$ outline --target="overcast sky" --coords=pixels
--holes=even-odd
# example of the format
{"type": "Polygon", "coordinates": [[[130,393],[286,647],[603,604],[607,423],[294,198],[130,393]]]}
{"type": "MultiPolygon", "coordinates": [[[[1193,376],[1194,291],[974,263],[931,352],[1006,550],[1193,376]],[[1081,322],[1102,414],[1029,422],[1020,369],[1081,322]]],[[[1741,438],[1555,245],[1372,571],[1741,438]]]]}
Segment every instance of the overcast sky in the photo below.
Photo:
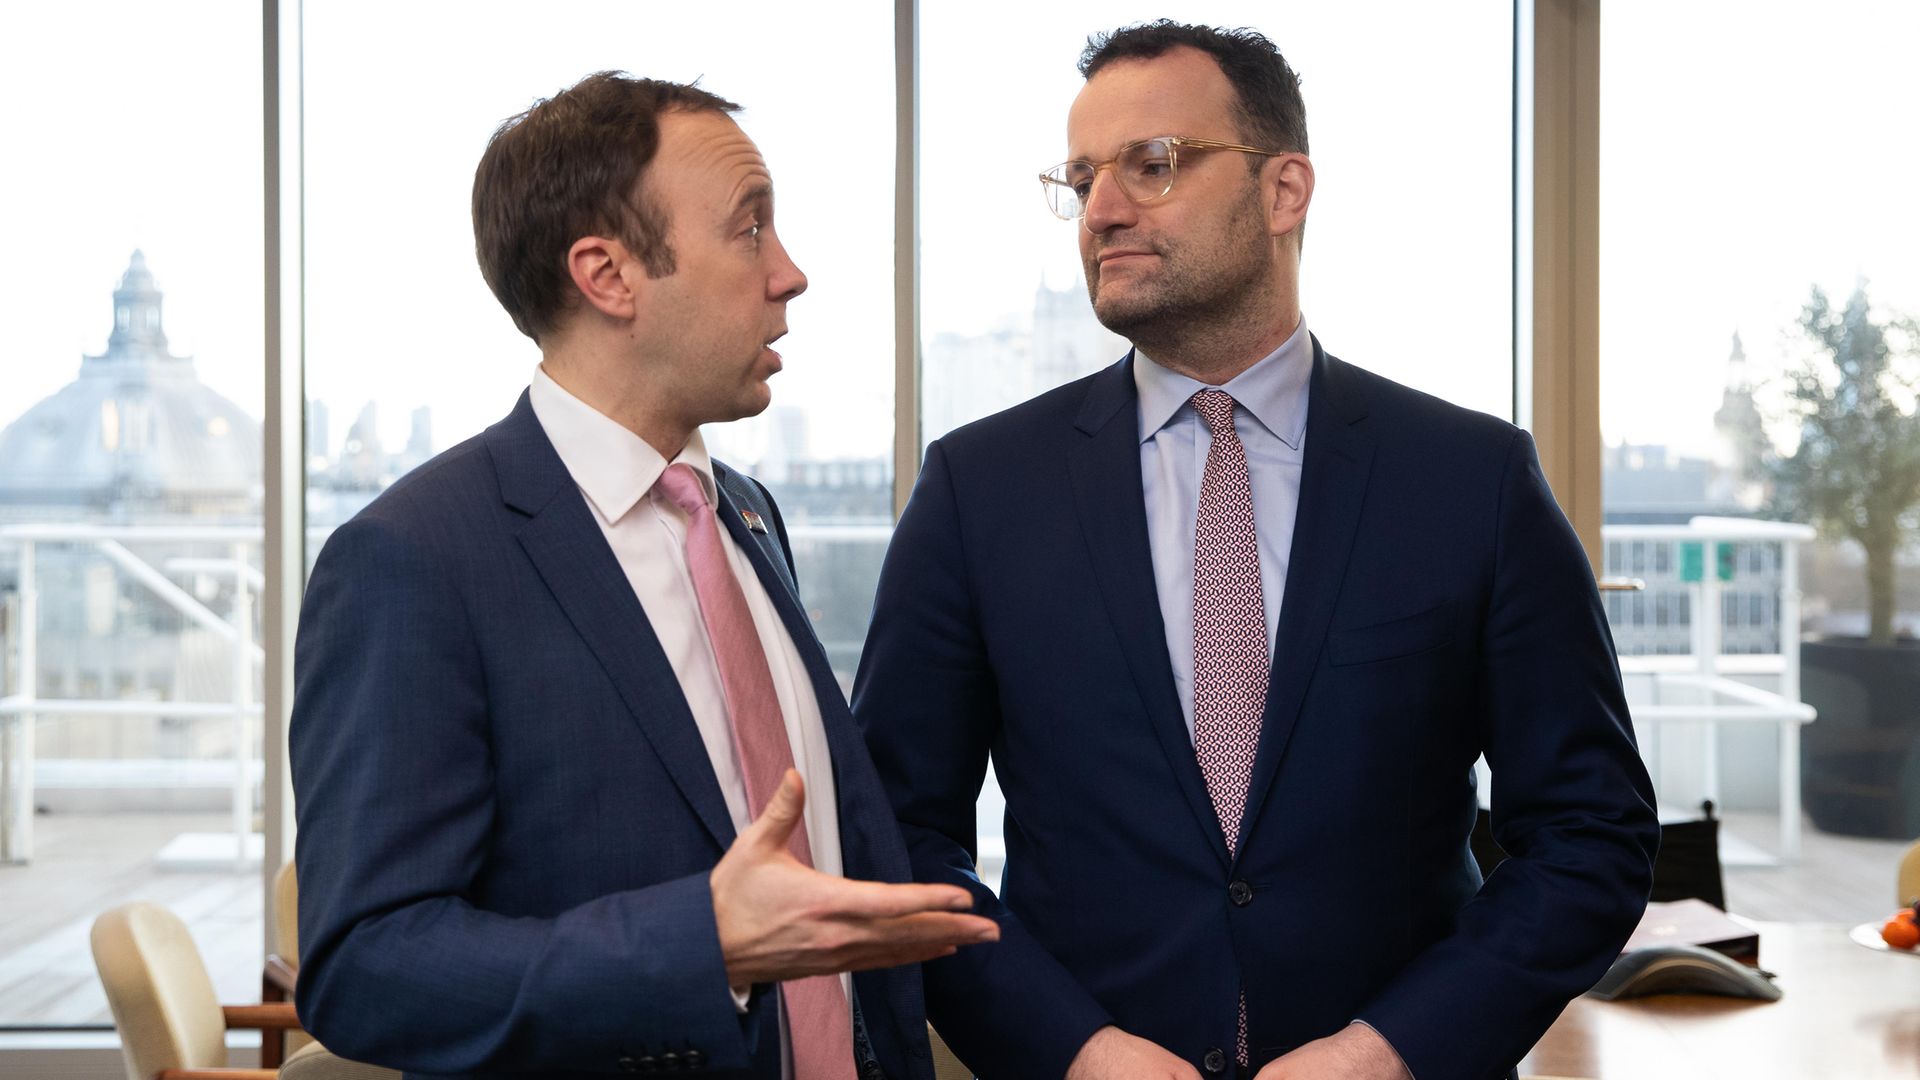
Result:
{"type": "MultiPolygon", "coordinates": [[[[305,6],[309,395],[329,402],[336,442],[364,400],[377,400],[389,444],[404,443],[408,411],[430,404],[442,447],[505,414],[538,357],[489,296],[472,261],[467,203],[473,166],[497,121],[597,68],[702,81],[748,107],[740,118],[774,170],[782,234],[813,285],[794,305],[775,401],[808,410],[817,454],[886,454],[891,420],[893,86],[891,3],[844,4],[830,24],[805,5],[734,3],[720,20],[698,6],[621,2],[526,5],[333,0],[305,6]]],[[[922,5],[922,308],[926,331],[980,332],[1026,316],[1036,284],[1076,282],[1073,230],[1046,213],[1034,174],[1065,157],[1065,111],[1080,82],[1072,63],[1087,32],[1161,14],[1267,30],[1302,74],[1318,182],[1304,272],[1304,312],[1324,344],[1344,359],[1502,416],[1510,399],[1510,4],[1404,1],[1369,5],[1241,3],[922,5]]],[[[1787,330],[1814,283],[1840,294],[1864,277],[1878,302],[1920,314],[1920,207],[1914,198],[1920,101],[1912,59],[1920,6],[1910,3],[1611,3],[1603,22],[1602,271],[1603,429],[1606,437],[1705,449],[1735,329],[1762,376],[1789,362],[1787,330]]],[[[7,169],[1,170],[0,424],[64,384],[110,332],[110,293],[133,248],[142,247],[167,298],[167,332],[215,387],[259,413],[261,229],[258,3],[81,3],[10,6],[0,16],[0,94],[14,105],[7,169]]]]}

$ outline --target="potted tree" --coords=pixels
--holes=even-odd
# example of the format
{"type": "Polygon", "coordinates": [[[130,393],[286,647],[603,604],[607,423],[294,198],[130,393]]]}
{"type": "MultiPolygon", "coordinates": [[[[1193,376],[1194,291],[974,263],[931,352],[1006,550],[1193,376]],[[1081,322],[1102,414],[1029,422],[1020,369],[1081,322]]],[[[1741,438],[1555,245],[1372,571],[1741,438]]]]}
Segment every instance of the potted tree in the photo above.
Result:
{"type": "Polygon", "coordinates": [[[1865,636],[1826,635],[1802,643],[1802,693],[1821,716],[1803,730],[1803,796],[1808,813],[1821,829],[1856,835],[1911,837],[1920,835],[1920,643],[1897,632],[1897,556],[1920,527],[1920,417],[1916,417],[1915,361],[1920,359],[1920,331],[1912,318],[1874,318],[1864,284],[1838,309],[1815,287],[1798,323],[1813,348],[1808,361],[1789,376],[1784,412],[1775,418],[1798,424],[1799,440],[1790,453],[1780,453],[1760,437],[1760,460],[1772,494],[1772,509],[1782,517],[1812,523],[1831,539],[1855,541],[1864,554],[1868,615],[1865,636]]]}

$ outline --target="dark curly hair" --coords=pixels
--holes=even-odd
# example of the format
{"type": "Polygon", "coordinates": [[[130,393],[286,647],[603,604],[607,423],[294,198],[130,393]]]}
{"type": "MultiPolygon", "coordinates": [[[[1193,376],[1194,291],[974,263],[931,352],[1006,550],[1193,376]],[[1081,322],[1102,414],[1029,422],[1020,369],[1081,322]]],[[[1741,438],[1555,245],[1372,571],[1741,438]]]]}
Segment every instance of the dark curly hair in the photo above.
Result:
{"type": "MultiPolygon", "coordinates": [[[[1244,140],[1267,149],[1308,153],[1308,139],[1304,103],[1300,90],[1300,81],[1272,41],[1258,32],[1247,28],[1219,28],[1186,24],[1163,19],[1092,36],[1079,60],[1079,72],[1088,79],[1113,61],[1155,58],[1172,49],[1184,46],[1200,50],[1214,57],[1236,93],[1235,111],[1244,140]]],[[[1261,159],[1254,158],[1249,163],[1257,169],[1261,159]]]]}

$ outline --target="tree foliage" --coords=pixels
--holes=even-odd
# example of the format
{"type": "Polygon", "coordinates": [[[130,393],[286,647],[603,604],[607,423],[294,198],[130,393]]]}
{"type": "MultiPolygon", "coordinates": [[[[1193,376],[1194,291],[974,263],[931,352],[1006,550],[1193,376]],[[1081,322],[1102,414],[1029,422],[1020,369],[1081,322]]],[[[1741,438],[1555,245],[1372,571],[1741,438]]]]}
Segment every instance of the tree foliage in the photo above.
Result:
{"type": "Polygon", "coordinates": [[[1920,358],[1920,332],[1911,318],[1873,319],[1865,286],[1857,286],[1843,309],[1836,310],[1821,289],[1814,288],[1797,324],[1815,348],[1811,357],[1789,377],[1788,409],[1798,422],[1800,438],[1791,454],[1770,456],[1767,466],[1776,512],[1810,522],[1830,536],[1852,538],[1866,551],[1870,640],[1891,643],[1896,600],[1895,555],[1920,524],[1920,417],[1916,417],[1912,361],[1920,358]]]}

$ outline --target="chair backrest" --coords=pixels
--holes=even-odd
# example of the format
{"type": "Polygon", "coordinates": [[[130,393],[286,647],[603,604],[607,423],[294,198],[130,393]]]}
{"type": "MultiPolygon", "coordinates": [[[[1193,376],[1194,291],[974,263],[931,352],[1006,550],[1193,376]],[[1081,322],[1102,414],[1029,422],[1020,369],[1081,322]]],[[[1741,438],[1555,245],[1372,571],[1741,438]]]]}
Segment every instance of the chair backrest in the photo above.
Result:
{"type": "MultiPolygon", "coordinates": [[[[277,872],[274,881],[274,927],[273,952],[283,960],[297,965],[299,958],[298,909],[298,887],[295,861],[288,859],[277,872]]],[[[304,1031],[285,1032],[281,1037],[283,1051],[289,1055],[311,1043],[311,1038],[304,1031]]]]}
{"type": "Polygon", "coordinates": [[[1920,840],[1916,840],[1903,854],[1898,867],[1896,904],[1900,906],[1910,906],[1920,899],[1920,840]]]}
{"type": "Polygon", "coordinates": [[[282,1080],[401,1080],[402,1074],[396,1071],[339,1058],[317,1043],[311,1043],[289,1056],[278,1072],[282,1080]]]}
{"type": "Polygon", "coordinates": [[[163,1068],[221,1068],[227,1064],[224,1018],[209,976],[184,922],[165,908],[138,901],[112,909],[95,920],[91,933],[92,953],[117,1027],[129,1080],[148,1080],[163,1068]]]}
{"type": "Polygon", "coordinates": [[[277,872],[274,883],[274,911],[275,919],[274,952],[287,961],[297,963],[299,956],[298,923],[298,891],[295,863],[289,859],[277,872]]]}

